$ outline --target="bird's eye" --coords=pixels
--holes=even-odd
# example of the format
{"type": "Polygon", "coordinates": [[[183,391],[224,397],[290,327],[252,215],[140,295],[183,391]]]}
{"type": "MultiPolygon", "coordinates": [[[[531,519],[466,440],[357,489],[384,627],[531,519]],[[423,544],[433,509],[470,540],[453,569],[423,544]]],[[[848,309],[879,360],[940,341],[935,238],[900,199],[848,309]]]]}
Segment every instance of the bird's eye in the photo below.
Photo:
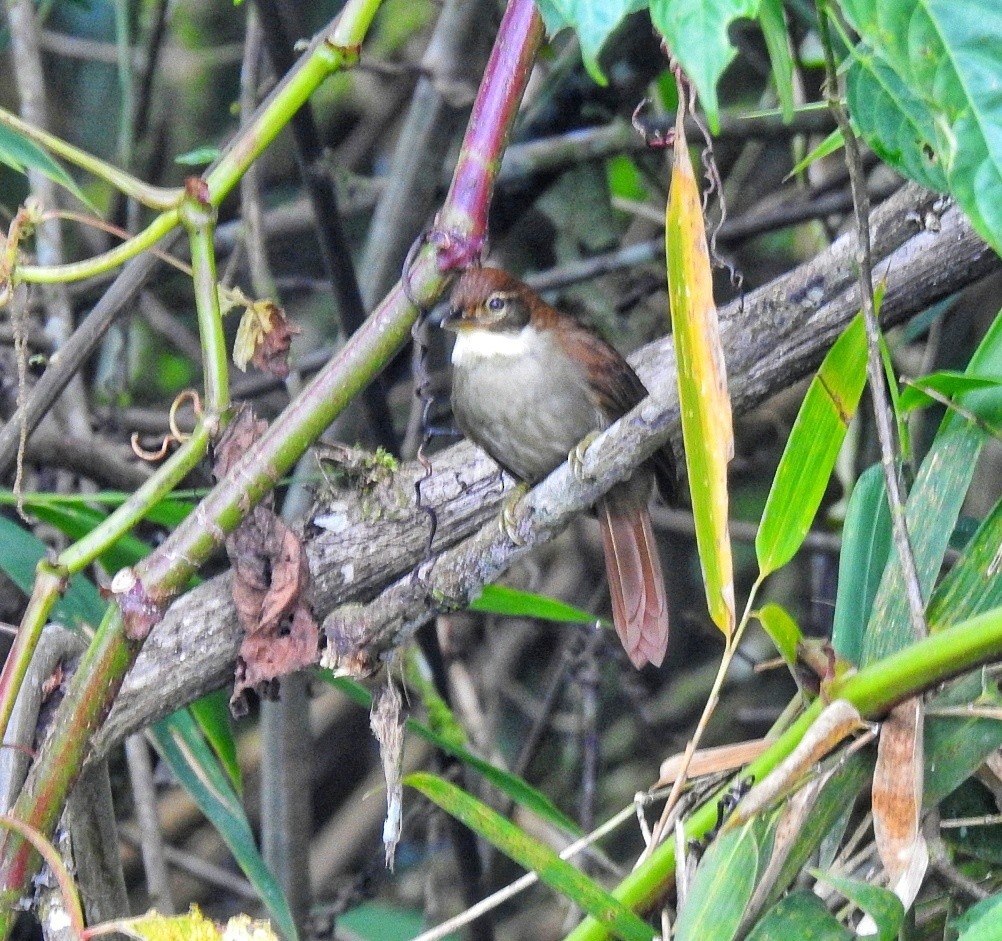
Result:
{"type": "Polygon", "coordinates": [[[487,303],[487,308],[493,312],[499,312],[504,308],[505,302],[503,298],[499,296],[492,296],[487,303]]]}

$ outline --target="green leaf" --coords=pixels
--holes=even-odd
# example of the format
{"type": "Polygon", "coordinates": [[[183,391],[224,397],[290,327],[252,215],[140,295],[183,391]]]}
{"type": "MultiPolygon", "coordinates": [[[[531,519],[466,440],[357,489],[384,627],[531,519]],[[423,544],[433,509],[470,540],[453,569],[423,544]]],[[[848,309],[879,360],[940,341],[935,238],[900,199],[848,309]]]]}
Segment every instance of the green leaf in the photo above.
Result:
{"type": "Polygon", "coordinates": [[[789,36],[784,16],[782,0],[760,0],[759,21],[769,54],[775,87],[781,106],[784,123],[791,123],[795,110],[795,102],[793,92],[793,65],[789,36]]]}
{"type": "Polygon", "coordinates": [[[944,370],[908,381],[900,399],[902,411],[906,412],[936,404],[945,398],[961,406],[989,424],[996,422],[1002,414],[1002,379],[944,370]],[[978,397],[978,411],[965,407],[965,394],[976,389],[992,389],[991,395],[978,397]],[[930,391],[938,394],[938,399],[929,394],[930,391]]]}
{"type": "MultiPolygon", "coordinates": [[[[57,528],[75,542],[87,535],[105,520],[108,514],[80,502],[75,504],[49,502],[26,496],[25,506],[33,515],[57,528]]],[[[150,546],[130,533],[126,533],[100,555],[99,560],[111,574],[145,557],[151,550],[150,546]]]]}
{"type": "MultiPolygon", "coordinates": [[[[30,595],[35,577],[37,563],[49,555],[49,548],[28,531],[0,514],[0,567],[25,595],[30,595]]],[[[51,615],[52,620],[58,621],[68,628],[79,631],[82,625],[96,627],[102,620],[106,606],[97,589],[82,573],[71,578],[67,589],[55,603],[51,615]]]]}
{"type": "Polygon", "coordinates": [[[518,617],[529,617],[563,623],[592,624],[602,619],[588,612],[552,598],[501,585],[486,585],[480,594],[469,606],[470,610],[487,613],[518,617]]]}
{"type": "Polygon", "coordinates": [[[567,26],[572,27],[577,34],[584,63],[589,73],[597,83],[604,86],[607,82],[598,64],[598,55],[606,41],[629,13],[639,7],[635,0],[539,0],[538,5],[548,31],[552,34],[567,26]]]}
{"type": "MultiPolygon", "coordinates": [[[[929,158],[914,150],[929,147],[948,187],[980,235],[998,252],[1002,251],[1002,105],[997,79],[1002,72],[1002,7],[994,0],[889,0],[843,0],[842,9],[876,60],[890,68],[920,104],[925,116],[919,125],[925,130],[917,137],[892,138],[887,148],[903,147],[901,165],[907,173],[929,158]]],[[[928,180],[915,178],[928,186],[928,180]]]]}
{"type": "Polygon", "coordinates": [[[759,851],[753,823],[719,835],[699,863],[685,902],[678,915],[675,932],[675,941],[728,941],[735,936],[745,910],[754,889],[758,869],[759,851]]]}
{"type": "Polygon", "coordinates": [[[522,866],[535,872],[543,882],[555,889],[598,920],[611,932],[626,941],[652,941],[655,936],[653,929],[615,898],[569,863],[563,860],[547,846],[532,838],[492,809],[453,784],[429,773],[419,772],[405,776],[404,783],[422,793],[437,805],[522,866]]]}
{"type": "Polygon", "coordinates": [[[981,670],[976,672],[952,684],[928,703],[924,737],[925,768],[923,801],[925,808],[933,807],[975,773],[989,755],[1002,746],[1002,721],[981,716],[949,716],[935,715],[936,709],[971,705],[991,708],[997,710],[1002,706],[1002,697],[995,683],[983,681],[981,670]]]}
{"type": "Polygon", "coordinates": [[[38,171],[58,185],[63,187],[88,207],[97,212],[90,200],[86,197],[66,170],[43,149],[34,142],[17,131],[0,123],[0,161],[16,171],[23,173],[30,169],[38,171]]]}
{"type": "MultiPolygon", "coordinates": [[[[861,791],[870,784],[874,760],[872,754],[858,752],[847,758],[839,769],[835,771],[817,799],[802,825],[800,832],[783,865],[769,896],[767,904],[775,902],[783,892],[801,876],[803,868],[819,849],[823,850],[826,843],[834,832],[843,832],[849,821],[849,815],[861,791]]],[[[833,855],[837,846],[832,849],[833,855]]]]}
{"type": "MultiPolygon", "coordinates": [[[[978,457],[986,437],[982,430],[972,425],[956,411],[948,411],[933,443],[920,468],[906,506],[906,518],[923,597],[929,597],[976,466],[978,457]]],[[[863,644],[862,661],[865,665],[899,650],[911,642],[912,634],[900,563],[893,547],[875,600],[863,644]]],[[[996,317],[965,371],[972,375],[1002,375],[1002,317],[996,317]]],[[[974,408],[979,400],[992,390],[975,390],[968,393],[974,408]]]]}
{"type": "Polygon", "coordinates": [[[929,605],[928,618],[931,632],[936,632],[1002,604],[1002,578],[998,577],[998,554],[1002,541],[1002,500],[1000,500],[965,547],[961,556],[937,588],[929,605]]]}
{"type": "Polygon", "coordinates": [[[294,920],[282,890],[260,855],[244,810],[225,773],[210,749],[191,715],[182,710],[151,726],[150,732],[154,745],[201,811],[213,824],[247,878],[257,891],[279,930],[288,941],[297,941],[298,937],[294,920]]]}
{"type": "Polygon", "coordinates": [[[757,16],[760,0],[650,0],[650,14],[655,27],[665,39],[670,50],[694,84],[707,117],[711,131],[715,133],[719,130],[719,110],[716,87],[718,81],[736,53],[728,37],[727,30],[730,23],[739,18],[757,16]]]}
{"type": "Polygon", "coordinates": [[[747,937],[747,941],[789,941],[794,938],[800,941],[853,941],[855,934],[838,922],[818,896],[807,890],[799,890],[789,894],[776,904],[758,923],[747,937]]]}
{"type": "MultiPolygon", "coordinates": [[[[557,809],[547,797],[520,778],[491,764],[474,754],[450,737],[443,736],[417,720],[408,718],[406,722],[407,730],[461,761],[520,806],[530,811],[559,829],[576,837],[582,834],[577,824],[557,809]]],[[[364,687],[347,677],[335,677],[330,671],[318,668],[316,674],[325,682],[342,692],[362,707],[371,708],[372,696],[364,687]]]]}
{"type": "Polygon", "coordinates": [[[904,918],[904,908],[900,899],[890,890],[863,882],[842,877],[827,873],[815,873],[817,878],[831,885],[870,916],[878,927],[877,941],[894,941],[904,918]]]}
{"type": "Polygon", "coordinates": [[[867,469],[857,480],[850,497],[844,522],[832,637],[832,643],[837,655],[858,665],[861,656],[864,633],[890,551],[892,537],[890,512],[886,497],[886,486],[882,465],[876,464],[867,469]]]}
{"type": "Polygon", "coordinates": [[[793,618],[781,605],[774,603],[768,603],[756,612],[758,619],[785,661],[791,667],[795,666],[797,655],[797,645],[803,638],[802,632],[793,618]]]}
{"type": "MultiPolygon", "coordinates": [[[[357,938],[361,941],[409,941],[421,934],[426,926],[424,913],[420,908],[406,909],[378,902],[366,902],[337,917],[338,935],[343,933],[346,938],[357,938]]],[[[446,936],[447,940],[458,941],[460,934],[456,931],[446,936]]]]}
{"type": "Polygon", "coordinates": [[[933,149],[935,134],[931,116],[923,103],[897,73],[873,54],[869,47],[860,44],[854,51],[854,59],[846,80],[847,105],[859,134],[880,158],[903,174],[934,190],[942,192],[947,189],[947,182],[933,149]]]}
{"type": "Polygon", "coordinates": [[[783,180],[788,180],[802,173],[812,163],[835,152],[844,146],[844,140],[841,130],[835,129],[825,139],[797,163],[783,180]]]}
{"type": "Polygon", "coordinates": [[[998,941],[1000,920],[1002,922],[1002,893],[997,893],[979,902],[966,911],[963,915],[952,921],[950,925],[959,935],[956,941],[998,941]]]}
{"type": "Polygon", "coordinates": [[[209,164],[216,160],[220,155],[221,151],[219,147],[210,145],[194,149],[183,154],[177,155],[174,159],[175,163],[184,166],[201,166],[209,164]]]}
{"type": "Polygon", "coordinates": [[[237,794],[242,794],[242,774],[237,755],[229,705],[229,698],[225,691],[220,689],[206,695],[190,704],[188,708],[208,741],[227,774],[237,794]]]}
{"type": "Polygon", "coordinates": [[[792,430],[774,479],[756,538],[756,552],[761,573],[766,575],[786,564],[800,547],[818,510],[849,424],[857,408],[866,379],[866,338],[862,315],[857,315],[829,351],[808,390],[792,430]]]}

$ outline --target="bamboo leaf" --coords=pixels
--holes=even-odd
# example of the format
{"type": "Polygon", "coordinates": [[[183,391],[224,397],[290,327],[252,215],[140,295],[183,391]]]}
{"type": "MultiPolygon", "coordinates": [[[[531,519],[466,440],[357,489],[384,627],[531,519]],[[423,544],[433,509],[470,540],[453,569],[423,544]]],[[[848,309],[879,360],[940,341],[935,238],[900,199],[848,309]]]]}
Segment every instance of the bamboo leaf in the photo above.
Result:
{"type": "Polygon", "coordinates": [[[225,773],[213,754],[192,717],[183,710],[151,726],[150,732],[154,745],[205,816],[213,825],[234,856],[241,869],[258,892],[282,935],[289,941],[297,941],[298,935],[293,917],[280,887],[259,853],[245,812],[225,773]]]}
{"type": "Polygon", "coordinates": [[[789,941],[794,938],[816,941],[853,941],[855,934],[839,923],[818,896],[807,890],[798,890],[790,894],[777,903],[760,921],[747,937],[748,941],[789,941]]]}
{"type": "Polygon", "coordinates": [[[785,565],[801,546],[820,505],[849,424],[856,411],[866,379],[866,338],[862,315],[857,315],[829,351],[809,388],[792,429],[770,491],[756,538],[756,552],[761,573],[766,575],[785,565]]]}
{"type": "Polygon", "coordinates": [[[555,889],[605,925],[608,930],[626,941],[652,941],[655,936],[653,929],[596,883],[562,859],[547,846],[532,838],[492,809],[453,784],[429,773],[417,772],[405,777],[404,783],[425,795],[437,805],[522,866],[536,873],[543,882],[555,889]]]}
{"type": "Polygon", "coordinates": [[[51,180],[71,193],[85,205],[97,213],[93,205],[66,170],[41,147],[14,129],[4,124],[0,124],[0,161],[17,172],[26,173],[29,169],[38,171],[51,180]]]}
{"type": "Polygon", "coordinates": [[[593,624],[602,619],[593,614],[553,598],[502,585],[486,585],[479,596],[469,605],[470,610],[515,617],[530,617],[562,623],[593,624]]]}
{"type": "Polygon", "coordinates": [[[815,873],[817,878],[829,884],[873,918],[878,928],[878,941],[891,941],[896,937],[904,919],[904,909],[900,900],[890,891],[881,887],[827,873],[815,873]]]}
{"type": "Polygon", "coordinates": [[[748,902],[753,891],[758,870],[759,852],[754,825],[749,824],[719,836],[711,845],[698,866],[684,905],[677,916],[675,941],[728,941],[735,936],[748,902]]]}
{"type": "Polygon", "coordinates": [[[832,643],[837,655],[858,665],[862,652],[864,630],[869,618],[891,548],[891,521],[882,466],[878,464],[870,467],[858,478],[850,496],[843,529],[832,638],[832,643]]]}
{"type": "MultiPolygon", "coordinates": [[[[455,737],[440,734],[417,720],[410,718],[406,720],[406,730],[417,735],[436,747],[458,759],[478,773],[486,780],[520,806],[534,813],[554,826],[573,836],[579,836],[581,832],[577,824],[557,809],[547,797],[517,776],[495,766],[470,752],[463,743],[455,742],[455,737]]],[[[334,677],[330,671],[318,668],[316,672],[326,683],[338,689],[362,707],[371,708],[372,698],[370,693],[360,684],[346,677],[334,677]]]]}
{"type": "Polygon", "coordinates": [[[790,614],[780,604],[770,602],[757,611],[757,617],[766,632],[772,640],[781,656],[791,668],[796,664],[797,656],[797,646],[803,638],[800,628],[790,614]]]}
{"type": "Polygon", "coordinates": [[[684,108],[678,109],[671,187],[666,216],[666,249],[672,329],[677,362],[683,436],[698,548],[710,616],[726,637],[731,635],[735,623],[733,571],[728,521],[727,465],[733,455],[733,431],[716,307],[713,299],[711,271],[699,192],[688,153],[683,124],[684,108]]]}

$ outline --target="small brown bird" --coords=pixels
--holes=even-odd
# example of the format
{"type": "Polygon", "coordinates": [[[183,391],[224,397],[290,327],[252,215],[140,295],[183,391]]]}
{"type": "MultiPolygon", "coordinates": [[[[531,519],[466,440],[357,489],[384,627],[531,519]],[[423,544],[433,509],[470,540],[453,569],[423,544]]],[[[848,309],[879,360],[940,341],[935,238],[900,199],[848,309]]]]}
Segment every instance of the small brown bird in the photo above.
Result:
{"type": "MultiPolygon", "coordinates": [[[[524,284],[499,269],[467,269],[452,291],[452,308],[442,326],[454,332],[452,408],[458,427],[504,468],[530,485],[554,470],[584,438],[609,426],[645,398],[648,392],[630,365],[614,348],[570,316],[546,304],[524,284]]],[[[639,668],[649,662],[659,667],[665,657],[668,635],[668,618],[662,572],[648,508],[653,472],[670,487],[674,472],[670,453],[662,451],[627,480],[615,486],[597,503],[615,626],[630,660],[639,668]]]]}

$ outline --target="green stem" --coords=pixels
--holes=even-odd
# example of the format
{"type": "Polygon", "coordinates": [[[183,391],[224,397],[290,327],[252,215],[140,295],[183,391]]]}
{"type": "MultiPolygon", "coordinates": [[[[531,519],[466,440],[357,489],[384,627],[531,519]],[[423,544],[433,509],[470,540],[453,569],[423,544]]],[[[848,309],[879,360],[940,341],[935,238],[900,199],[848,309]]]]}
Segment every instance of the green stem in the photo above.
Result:
{"type": "Polygon", "coordinates": [[[82,570],[135,525],[189,473],[205,455],[210,441],[219,428],[222,412],[229,404],[227,350],[219,307],[213,239],[215,209],[192,191],[181,204],[181,217],[190,235],[192,271],[203,356],[205,414],[200,418],[192,435],[164,465],[101,524],[62,553],[53,566],[40,566],[29,605],[0,678],[0,729],[4,734],[30,660],[53,605],[67,577],[82,570]]]}
{"type": "MultiPolygon", "coordinates": [[[[122,629],[123,621],[119,606],[111,604],[94,638],[83,656],[58,714],[61,718],[72,717],[72,721],[54,722],[37,763],[46,762],[45,776],[31,775],[38,787],[24,788],[9,815],[44,835],[52,833],[62,811],[67,792],[79,773],[86,750],[93,734],[105,717],[138,648],[127,640],[122,629]],[[110,695],[94,695],[89,685],[80,679],[101,677],[111,684],[110,695]]],[[[38,857],[28,842],[20,834],[8,833],[4,837],[0,889],[0,936],[8,935],[18,910],[18,902],[38,864],[38,857]]]]}
{"type": "MultiPolygon", "coordinates": [[[[247,167],[261,154],[321,83],[333,73],[356,63],[361,43],[382,0],[349,0],[330,33],[318,37],[304,55],[306,59],[271,95],[215,165],[205,175],[209,200],[216,209],[238,182],[247,167]]],[[[119,266],[153,245],[177,225],[179,218],[176,210],[181,191],[174,191],[169,209],[151,223],[144,231],[110,251],[81,262],[49,267],[24,266],[17,269],[16,280],[32,283],[50,283],[74,281],[104,273],[119,266]]],[[[107,173],[101,172],[101,177],[108,179],[107,173]]],[[[123,188],[127,195],[135,194],[123,188]]]]}
{"type": "MultiPolygon", "coordinates": [[[[74,678],[13,811],[16,817],[44,833],[51,833],[68,790],[75,780],[94,731],[108,711],[144,637],[162,609],[187,583],[188,578],[324,429],[405,343],[418,312],[410,298],[429,308],[445,288],[449,268],[472,261],[486,236],[487,209],[504,146],[543,35],[542,22],[532,0],[510,0],[477,98],[452,185],[434,235],[416,257],[408,272],[408,288],[399,283],[345,346],[200,505],[196,518],[184,522],[153,555],[135,568],[133,584],[118,597],[128,614],[118,605],[112,605],[74,678]]],[[[20,838],[8,833],[0,847],[0,940],[8,935],[13,919],[12,906],[34,872],[33,854],[20,838]]],[[[326,62],[349,62],[378,4],[377,0],[349,0],[334,31],[322,41],[326,62]]],[[[227,182],[213,174],[237,174],[250,159],[231,152],[208,177],[209,201],[214,206],[227,182]]],[[[278,89],[263,110],[272,114],[276,99],[287,100],[289,82],[278,89]]],[[[257,155],[266,142],[242,137],[248,154],[257,155]]],[[[277,133],[277,127],[267,127],[264,133],[277,133]]]]}
{"type": "Polygon", "coordinates": [[[166,210],[176,206],[182,194],[182,190],[163,188],[149,185],[114,166],[64,141],[56,136],[25,122],[7,110],[0,108],[0,124],[8,127],[47,150],[110,184],[127,196],[150,208],[157,210],[166,210]]]}
{"type": "MultiPolygon", "coordinates": [[[[853,704],[866,719],[878,719],[895,705],[951,677],[998,658],[1002,655],[1002,608],[996,608],[924,639],[867,667],[856,674],[834,683],[828,693],[828,699],[843,699],[853,704]]],[[[675,864],[675,841],[670,840],[657,847],[648,860],[631,873],[617,888],[613,894],[631,908],[649,910],[669,891],[675,864]]],[[[819,698],[757,759],[742,770],[741,775],[760,781],[794,750],[823,709],[826,702],[819,698]]],[[[686,822],[686,838],[699,838],[716,825],[718,792],[707,800],[686,822]]],[[[568,936],[567,941],[598,941],[609,936],[605,928],[593,919],[586,919],[568,936]]]]}

